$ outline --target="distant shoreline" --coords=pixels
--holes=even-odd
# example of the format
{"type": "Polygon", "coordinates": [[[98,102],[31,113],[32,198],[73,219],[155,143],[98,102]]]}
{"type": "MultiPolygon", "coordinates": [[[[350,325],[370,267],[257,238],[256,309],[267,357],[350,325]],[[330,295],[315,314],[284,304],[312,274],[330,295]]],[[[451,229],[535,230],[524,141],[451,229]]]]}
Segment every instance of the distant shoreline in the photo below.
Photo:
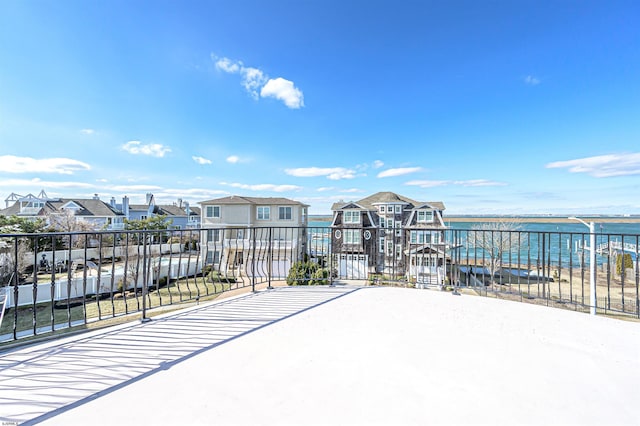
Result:
{"type": "MultiPolygon", "coordinates": [[[[449,216],[445,214],[443,218],[445,222],[468,222],[472,223],[491,222],[537,223],[577,223],[576,221],[565,217],[555,216],[551,217],[547,216],[460,216],[453,215],[449,216]]],[[[598,223],[640,223],[640,216],[627,217],[623,216],[580,216],[581,219],[587,222],[592,221],[598,223]]],[[[310,221],[323,222],[327,222],[331,221],[332,217],[328,215],[324,216],[309,216],[310,221]]]]}
{"type": "MultiPolygon", "coordinates": [[[[503,216],[499,217],[493,216],[489,216],[485,217],[481,216],[450,216],[444,215],[443,219],[445,222],[504,222],[527,223],[577,223],[576,221],[567,217],[547,217],[543,216],[539,217],[503,216]]],[[[580,218],[586,222],[592,221],[598,223],[640,223],[640,217],[636,216],[632,217],[604,217],[596,216],[592,217],[586,216],[580,216],[580,218]]]]}

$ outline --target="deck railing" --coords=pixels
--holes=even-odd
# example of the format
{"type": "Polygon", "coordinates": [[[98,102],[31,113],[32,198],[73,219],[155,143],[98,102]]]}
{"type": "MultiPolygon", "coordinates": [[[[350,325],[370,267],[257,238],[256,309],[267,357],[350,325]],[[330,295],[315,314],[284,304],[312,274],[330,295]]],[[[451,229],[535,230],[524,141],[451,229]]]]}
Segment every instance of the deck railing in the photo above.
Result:
{"type": "Polygon", "coordinates": [[[447,290],[457,292],[463,287],[482,295],[506,298],[589,312],[590,307],[591,275],[595,274],[596,312],[640,318],[638,248],[640,235],[596,234],[596,264],[590,265],[589,233],[533,232],[516,230],[392,229],[360,228],[351,226],[343,229],[315,228],[236,228],[215,231],[208,229],[74,233],[0,234],[0,287],[2,315],[0,342],[14,341],[26,337],[51,334],[63,329],[88,326],[97,322],[130,315],[146,320],[150,311],[214,298],[223,292],[240,289],[255,290],[259,284],[269,288],[277,281],[293,284],[349,282],[447,290]],[[314,273],[291,275],[291,268],[303,262],[314,265],[314,273]]]}

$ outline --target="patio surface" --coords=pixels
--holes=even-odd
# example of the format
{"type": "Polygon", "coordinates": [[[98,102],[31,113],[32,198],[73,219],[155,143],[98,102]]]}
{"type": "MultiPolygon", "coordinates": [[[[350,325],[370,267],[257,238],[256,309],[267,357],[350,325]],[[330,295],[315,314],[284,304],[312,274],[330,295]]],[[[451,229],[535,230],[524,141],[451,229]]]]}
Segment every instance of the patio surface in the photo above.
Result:
{"type": "Polygon", "coordinates": [[[367,425],[482,424],[499,425],[548,424],[640,425],[640,403],[637,390],[640,382],[640,324],[529,304],[428,290],[340,285],[331,287],[284,287],[231,298],[156,317],[147,323],[136,322],[0,353],[0,421],[4,424],[90,425],[367,425]]]}

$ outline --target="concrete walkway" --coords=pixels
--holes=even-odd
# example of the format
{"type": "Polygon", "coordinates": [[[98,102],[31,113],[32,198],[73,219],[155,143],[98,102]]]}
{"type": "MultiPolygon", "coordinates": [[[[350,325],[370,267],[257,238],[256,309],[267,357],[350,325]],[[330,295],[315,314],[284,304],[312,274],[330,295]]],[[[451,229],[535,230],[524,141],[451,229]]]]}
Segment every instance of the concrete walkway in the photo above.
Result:
{"type": "Polygon", "coordinates": [[[130,324],[32,346],[0,354],[0,421],[24,424],[70,425],[169,425],[263,425],[480,424],[503,425],[525,424],[640,425],[637,387],[640,382],[640,323],[626,322],[528,304],[427,290],[368,287],[335,286],[278,288],[203,305],[142,323],[130,324]]]}

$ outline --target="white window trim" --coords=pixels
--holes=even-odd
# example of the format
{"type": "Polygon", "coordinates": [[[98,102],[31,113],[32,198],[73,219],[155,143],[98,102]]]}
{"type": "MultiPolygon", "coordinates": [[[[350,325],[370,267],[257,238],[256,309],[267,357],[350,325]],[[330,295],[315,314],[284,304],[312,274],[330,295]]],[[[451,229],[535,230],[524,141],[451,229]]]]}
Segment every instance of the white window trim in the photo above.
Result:
{"type": "Polygon", "coordinates": [[[424,223],[430,223],[434,221],[434,216],[435,218],[434,212],[430,210],[419,210],[417,213],[417,222],[424,223]],[[430,213],[430,219],[426,218],[430,213]],[[422,220],[421,216],[423,216],[422,220]]]}
{"type": "Polygon", "coordinates": [[[285,221],[292,221],[293,219],[293,207],[291,206],[279,206],[278,209],[278,220],[285,221]],[[290,218],[283,217],[282,212],[288,210],[290,213],[290,218]]]}
{"type": "Polygon", "coordinates": [[[361,222],[361,216],[360,211],[354,210],[345,210],[343,214],[343,221],[346,225],[347,223],[351,224],[360,224],[361,222]],[[349,218],[349,220],[346,219],[349,218]]]}
{"type": "Polygon", "coordinates": [[[361,244],[362,239],[361,238],[360,230],[358,229],[345,229],[343,230],[344,242],[346,244],[355,244],[353,245],[361,244]]]}
{"type": "Polygon", "coordinates": [[[256,212],[256,220],[262,220],[266,221],[270,220],[270,206],[258,206],[256,212]],[[261,211],[262,212],[262,216],[264,217],[261,217],[261,211]],[[265,215],[265,211],[266,213],[266,218],[265,215]]]}
{"type": "Polygon", "coordinates": [[[208,218],[220,218],[221,216],[221,207],[217,205],[209,205],[205,206],[205,217],[208,218]],[[216,208],[217,210],[217,216],[216,213],[216,208]],[[208,214],[211,212],[211,215],[208,214]]]}

